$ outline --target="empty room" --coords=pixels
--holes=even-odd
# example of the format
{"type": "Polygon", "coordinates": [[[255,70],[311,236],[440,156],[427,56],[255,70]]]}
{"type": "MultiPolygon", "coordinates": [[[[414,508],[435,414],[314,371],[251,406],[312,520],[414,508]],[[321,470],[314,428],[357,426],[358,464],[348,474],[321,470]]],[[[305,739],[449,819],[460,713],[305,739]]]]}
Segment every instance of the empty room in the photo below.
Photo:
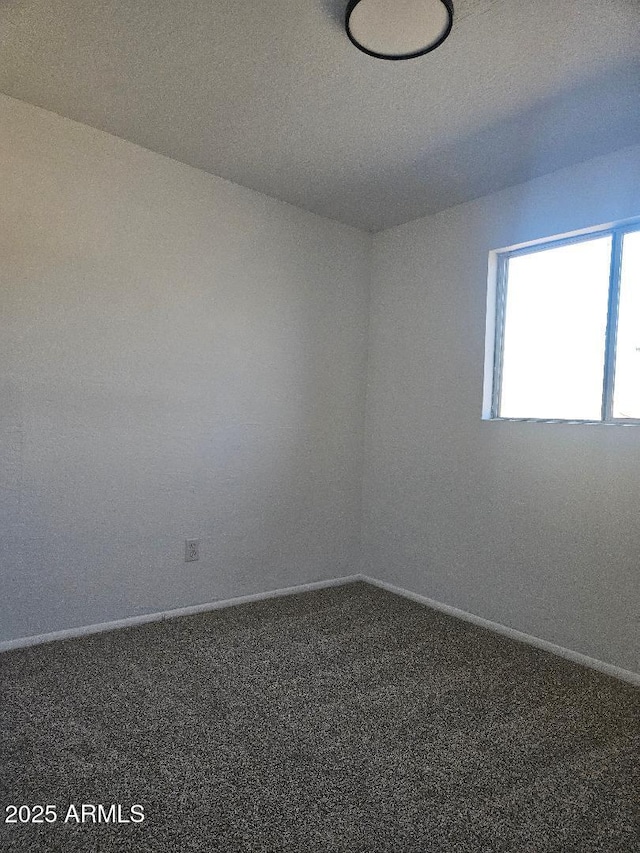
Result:
{"type": "Polygon", "coordinates": [[[0,17],[0,851],[21,853],[640,853],[640,2],[624,0],[3,0],[0,17]]]}

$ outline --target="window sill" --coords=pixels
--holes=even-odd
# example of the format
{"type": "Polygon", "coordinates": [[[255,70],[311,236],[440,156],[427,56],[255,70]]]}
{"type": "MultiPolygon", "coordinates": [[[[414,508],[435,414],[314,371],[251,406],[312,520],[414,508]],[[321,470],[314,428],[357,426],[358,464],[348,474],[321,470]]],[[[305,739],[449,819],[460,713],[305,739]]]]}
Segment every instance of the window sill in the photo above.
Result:
{"type": "Polygon", "coordinates": [[[489,416],[481,418],[483,421],[512,423],[528,423],[551,424],[585,425],[608,426],[640,426],[640,419],[616,419],[608,421],[594,420],[543,419],[539,418],[516,418],[494,417],[489,416]]]}

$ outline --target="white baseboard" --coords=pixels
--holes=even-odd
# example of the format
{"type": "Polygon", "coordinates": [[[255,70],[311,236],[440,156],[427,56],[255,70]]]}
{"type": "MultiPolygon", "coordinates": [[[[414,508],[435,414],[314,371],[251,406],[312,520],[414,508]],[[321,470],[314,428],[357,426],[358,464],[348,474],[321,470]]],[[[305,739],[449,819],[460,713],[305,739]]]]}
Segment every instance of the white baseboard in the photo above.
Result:
{"type": "Polygon", "coordinates": [[[362,574],[355,574],[344,577],[309,583],[243,596],[179,608],[166,611],[138,615],[108,622],[72,628],[0,642],[0,653],[59,640],[71,639],[172,618],[191,615],[289,595],[338,586],[357,581],[363,581],[452,616],[488,629],[497,633],[544,650],[574,662],[636,685],[640,687],[640,674],[610,664],[495,622],[394,585],[362,574]]]}
{"type": "Polygon", "coordinates": [[[338,586],[364,579],[359,574],[344,577],[315,582],[248,595],[164,611],[139,615],[107,622],[72,628],[0,642],[0,653],[13,650],[55,641],[81,637],[173,618],[201,613],[279,597],[287,596],[314,590],[338,586]]]}
{"type": "Polygon", "coordinates": [[[539,648],[566,659],[636,685],[640,687],[640,674],[610,664],[503,625],[427,597],[362,574],[359,579],[452,616],[488,629],[510,638],[539,648]]]}

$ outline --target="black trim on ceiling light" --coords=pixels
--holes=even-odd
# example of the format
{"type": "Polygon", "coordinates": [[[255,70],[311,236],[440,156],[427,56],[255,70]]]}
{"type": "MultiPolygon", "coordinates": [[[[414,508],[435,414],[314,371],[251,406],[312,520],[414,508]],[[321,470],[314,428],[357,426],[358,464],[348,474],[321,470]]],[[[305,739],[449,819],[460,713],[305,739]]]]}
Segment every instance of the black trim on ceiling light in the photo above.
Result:
{"type": "MultiPolygon", "coordinates": [[[[350,20],[351,14],[356,6],[362,1],[360,0],[350,0],[347,7],[345,15],[345,26],[346,32],[350,40],[359,50],[368,55],[377,58],[394,61],[399,60],[403,60],[420,57],[434,50],[442,44],[450,34],[453,24],[454,11],[453,0],[440,0],[447,10],[449,19],[447,28],[437,41],[429,44],[425,48],[415,52],[404,54],[390,54],[378,53],[370,50],[359,43],[353,35],[350,29],[350,20]]],[[[394,4],[390,1],[390,8],[394,4]]]]}

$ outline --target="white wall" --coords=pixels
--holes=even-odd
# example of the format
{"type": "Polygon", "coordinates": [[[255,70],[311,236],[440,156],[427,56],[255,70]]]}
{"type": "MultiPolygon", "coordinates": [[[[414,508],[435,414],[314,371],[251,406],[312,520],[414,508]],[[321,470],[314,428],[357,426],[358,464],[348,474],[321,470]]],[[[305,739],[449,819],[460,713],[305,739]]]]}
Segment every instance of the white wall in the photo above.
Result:
{"type": "Polygon", "coordinates": [[[491,423],[481,421],[487,255],[490,249],[640,214],[640,147],[620,152],[382,233],[374,239],[363,516],[360,501],[367,323],[372,237],[291,207],[23,103],[0,96],[0,641],[348,574],[358,568],[360,520],[363,535],[361,568],[367,574],[622,667],[638,671],[640,428],[491,423]],[[183,563],[183,539],[201,538],[201,561],[183,563]]]}
{"type": "Polygon", "coordinates": [[[440,601],[626,669],[640,671],[640,428],[491,422],[481,421],[483,377],[487,259],[490,250],[640,214],[640,146],[618,152],[379,234],[375,240],[371,315],[364,493],[363,572],[440,601]]]}
{"type": "Polygon", "coordinates": [[[14,638],[338,576],[351,572],[357,560],[370,236],[304,212],[23,103],[0,96],[0,554],[1,582],[0,639],[14,638]],[[201,538],[201,561],[183,563],[184,538],[201,538]]]}

